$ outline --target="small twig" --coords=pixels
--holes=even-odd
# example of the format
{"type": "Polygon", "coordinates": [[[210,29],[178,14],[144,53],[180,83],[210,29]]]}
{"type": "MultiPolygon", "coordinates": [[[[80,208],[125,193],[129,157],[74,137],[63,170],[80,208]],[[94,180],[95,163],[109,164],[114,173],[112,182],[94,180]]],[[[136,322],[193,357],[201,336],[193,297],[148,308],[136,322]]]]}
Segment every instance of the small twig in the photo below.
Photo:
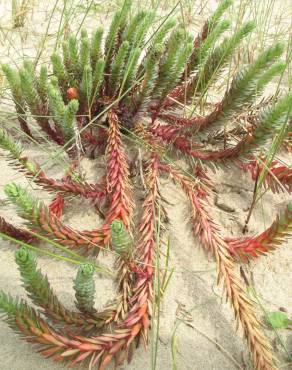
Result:
{"type": "Polygon", "coordinates": [[[141,180],[144,190],[146,190],[147,189],[143,173],[143,162],[142,157],[141,150],[139,147],[138,151],[138,155],[139,169],[140,176],[141,180]]]}
{"type": "Polygon", "coordinates": [[[257,186],[259,175],[259,169],[257,164],[257,173],[254,186],[253,195],[252,201],[249,210],[249,212],[246,219],[245,224],[242,231],[244,235],[247,231],[248,225],[250,218],[252,214],[252,212],[256,203],[257,197],[257,186]]]}

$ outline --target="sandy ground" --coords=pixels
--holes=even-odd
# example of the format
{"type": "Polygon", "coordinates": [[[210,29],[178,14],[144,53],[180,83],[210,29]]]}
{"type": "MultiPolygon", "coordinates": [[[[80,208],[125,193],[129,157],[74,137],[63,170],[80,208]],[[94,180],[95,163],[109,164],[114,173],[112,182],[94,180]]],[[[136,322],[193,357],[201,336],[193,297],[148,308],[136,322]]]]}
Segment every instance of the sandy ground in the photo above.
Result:
{"type": "MultiPolygon", "coordinates": [[[[188,219],[188,204],[184,196],[169,179],[163,178],[161,182],[162,193],[169,202],[166,206],[170,220],[168,234],[171,248],[170,267],[174,267],[174,273],[167,290],[161,307],[157,365],[157,369],[162,370],[172,369],[171,341],[173,332],[179,313],[183,309],[189,312],[189,322],[179,324],[176,332],[177,350],[177,370],[219,370],[251,369],[241,332],[236,332],[232,310],[222,297],[222,289],[216,286],[216,265],[202,250],[198,241],[193,238],[188,219]]],[[[292,251],[291,240],[274,253],[251,264],[247,269],[253,273],[255,288],[262,304],[268,312],[284,307],[292,318],[292,272],[292,251]]],[[[216,185],[217,206],[213,201],[212,213],[221,226],[225,235],[240,235],[252,197],[253,184],[249,176],[231,168],[212,177],[216,185]],[[228,212],[218,206],[221,202],[230,207],[228,212]]],[[[0,320],[0,370],[12,370],[63,369],[64,367],[42,358],[27,344],[20,339],[0,320]]],[[[42,271],[48,275],[50,282],[64,304],[70,308],[74,307],[73,279],[77,268],[40,256],[38,260],[42,271]]],[[[19,275],[13,257],[14,247],[2,241],[0,252],[0,288],[14,296],[25,297],[24,289],[20,286],[19,275]]],[[[274,195],[268,192],[253,213],[248,230],[252,235],[267,228],[278,212],[287,203],[288,195],[274,195]]],[[[84,202],[76,199],[66,205],[64,220],[80,230],[98,227],[100,221],[90,206],[84,208],[84,202]]],[[[102,276],[96,276],[97,291],[96,304],[99,308],[114,295],[112,281],[102,276]]],[[[125,365],[119,369],[138,370],[151,369],[151,344],[148,350],[138,349],[130,365],[125,365]]],[[[9,167],[1,156],[0,200],[6,199],[2,187],[12,180],[27,185],[27,181],[18,173],[9,167]]],[[[287,363],[287,357],[274,332],[267,331],[277,356],[283,365],[287,363]]],[[[89,160],[84,160],[82,164],[90,181],[99,171],[98,165],[89,160]]],[[[0,212],[12,222],[18,224],[20,219],[15,216],[14,209],[2,204],[0,212]]],[[[292,353],[292,338],[291,331],[283,330],[278,333],[289,352],[292,353]]],[[[47,156],[36,149],[28,148],[27,154],[41,162],[47,156]]],[[[37,44],[27,42],[28,47],[19,54],[32,55],[37,44]]],[[[52,198],[33,184],[36,194],[47,202],[52,198]]],[[[49,174],[56,177],[62,175],[57,165],[47,170],[49,174]]],[[[12,44],[6,54],[7,59],[11,58],[17,46],[12,44]]],[[[51,32],[55,32],[58,22],[54,19],[51,32]]],[[[0,1],[0,9],[5,10],[6,2],[0,1]]],[[[259,318],[263,316],[262,310],[258,307],[259,318]]],[[[286,163],[291,163],[291,158],[285,156],[286,163]]],[[[31,13],[32,20],[37,13],[31,13]]],[[[45,24],[40,22],[40,28],[45,24]]],[[[32,34],[27,37],[31,40],[32,34]]],[[[25,39],[22,45],[26,45],[25,39]]]]}

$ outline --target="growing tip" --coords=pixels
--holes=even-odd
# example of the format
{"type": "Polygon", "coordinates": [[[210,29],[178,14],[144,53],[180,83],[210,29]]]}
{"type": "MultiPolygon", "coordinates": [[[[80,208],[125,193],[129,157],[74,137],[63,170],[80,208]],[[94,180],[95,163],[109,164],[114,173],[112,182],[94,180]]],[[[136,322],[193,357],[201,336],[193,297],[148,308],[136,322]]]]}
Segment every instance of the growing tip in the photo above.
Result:
{"type": "Polygon", "coordinates": [[[20,187],[14,183],[8,183],[4,188],[4,192],[10,197],[11,197],[15,198],[20,196],[20,187]]]}
{"type": "Polygon", "coordinates": [[[4,73],[6,74],[8,70],[9,71],[11,69],[9,65],[7,64],[2,64],[1,67],[4,73]]]}
{"type": "Polygon", "coordinates": [[[86,264],[82,264],[79,268],[80,271],[83,276],[89,277],[93,275],[94,271],[94,267],[93,265],[89,263],[84,263],[86,264]]]}
{"type": "Polygon", "coordinates": [[[224,8],[225,9],[233,4],[233,0],[222,0],[222,4],[221,2],[220,6],[221,4],[224,8]]]}
{"type": "Polygon", "coordinates": [[[246,33],[252,32],[255,29],[256,25],[255,21],[250,21],[246,22],[242,27],[242,30],[246,33]]]}
{"type": "Polygon", "coordinates": [[[277,42],[274,46],[274,50],[276,55],[278,56],[282,55],[283,52],[285,47],[285,43],[283,42],[279,42],[281,41],[277,42]]]}
{"type": "Polygon", "coordinates": [[[40,69],[41,73],[47,73],[47,67],[45,65],[41,65],[40,69]]]}
{"type": "Polygon", "coordinates": [[[110,227],[111,231],[115,232],[119,232],[119,231],[123,230],[124,226],[123,222],[120,220],[115,220],[111,223],[110,227]]]}
{"type": "Polygon", "coordinates": [[[20,262],[26,262],[29,258],[29,252],[27,248],[23,246],[22,247],[17,250],[16,249],[15,255],[15,259],[17,263],[20,262]]]}
{"type": "Polygon", "coordinates": [[[73,111],[77,112],[79,108],[79,103],[77,99],[72,99],[74,100],[71,100],[68,104],[73,111]]]}
{"type": "Polygon", "coordinates": [[[50,86],[49,84],[49,89],[53,87],[54,88],[58,87],[58,78],[56,76],[52,76],[50,80],[51,84],[50,86]]]}
{"type": "Polygon", "coordinates": [[[223,20],[220,24],[220,28],[224,30],[228,29],[230,27],[231,23],[229,20],[223,20]]]}

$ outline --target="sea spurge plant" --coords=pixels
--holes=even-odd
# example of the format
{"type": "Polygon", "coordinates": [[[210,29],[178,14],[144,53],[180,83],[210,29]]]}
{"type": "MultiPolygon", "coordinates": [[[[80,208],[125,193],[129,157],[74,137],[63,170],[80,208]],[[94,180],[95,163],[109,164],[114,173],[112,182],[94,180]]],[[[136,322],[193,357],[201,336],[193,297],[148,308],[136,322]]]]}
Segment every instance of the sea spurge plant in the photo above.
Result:
{"type": "MultiPolygon", "coordinates": [[[[114,15],[107,34],[99,27],[89,37],[86,30],[81,30],[80,37],[71,34],[51,57],[52,67],[39,69],[27,60],[19,71],[3,64],[2,69],[7,79],[21,129],[35,141],[42,140],[40,133],[67,152],[71,169],[59,180],[47,176],[41,165],[25,156],[22,147],[7,130],[0,129],[0,148],[5,152],[10,163],[30,180],[54,194],[53,202],[48,205],[36,198],[24,187],[13,183],[6,186],[5,191],[11,203],[15,205],[20,216],[26,220],[26,228],[18,228],[0,217],[0,233],[34,244],[37,235],[77,254],[96,257],[101,250],[115,256],[114,272],[117,291],[115,299],[98,312],[94,306],[94,272],[91,262],[80,267],[74,282],[78,312],[68,310],[58,299],[45,276],[37,269],[35,257],[23,248],[16,252],[16,259],[24,286],[30,298],[42,310],[38,311],[0,291],[0,309],[11,328],[30,342],[39,344],[42,355],[74,365],[87,361],[91,369],[103,370],[112,362],[117,366],[132,357],[133,349],[142,341],[147,344],[151,325],[154,282],[159,255],[157,225],[167,228],[162,192],[159,186],[159,176],[169,176],[189,199],[192,228],[205,249],[213,255],[217,265],[218,277],[233,308],[236,319],[243,329],[255,368],[259,370],[276,369],[275,359],[270,345],[261,328],[261,322],[256,316],[256,310],[235,267],[238,260],[245,262],[276,249],[292,232],[291,204],[287,207],[268,229],[255,236],[224,237],[221,228],[212,215],[211,200],[213,187],[208,168],[224,170],[225,166],[236,166],[250,173],[255,182],[265,169],[266,147],[276,135],[291,136],[292,93],[275,98],[262,107],[254,102],[271,79],[285,71],[286,63],[280,59],[286,46],[279,42],[268,47],[233,75],[220,102],[205,105],[206,97],[231,60],[239,44],[254,31],[255,23],[249,21],[232,30],[231,22],[222,18],[232,0],[222,0],[214,13],[204,24],[198,36],[194,37],[173,18],[164,19],[155,31],[155,14],[144,10],[130,16],[131,1],[127,0],[114,15]],[[63,207],[72,196],[90,199],[104,219],[104,225],[97,229],[81,231],[68,226],[62,221],[63,207]],[[97,157],[105,156],[105,176],[95,183],[89,183],[80,176],[76,176],[77,160],[83,155],[95,161],[97,157]],[[180,110],[181,104],[191,102],[195,112],[186,118],[180,110]],[[208,141],[208,128],[213,126],[218,130],[215,142],[208,141]],[[237,119],[244,114],[247,118],[239,130],[237,119]],[[177,158],[186,160],[182,167],[173,161],[177,158]]],[[[292,192],[292,169],[274,158],[263,181],[264,188],[273,192],[292,192]]]]}

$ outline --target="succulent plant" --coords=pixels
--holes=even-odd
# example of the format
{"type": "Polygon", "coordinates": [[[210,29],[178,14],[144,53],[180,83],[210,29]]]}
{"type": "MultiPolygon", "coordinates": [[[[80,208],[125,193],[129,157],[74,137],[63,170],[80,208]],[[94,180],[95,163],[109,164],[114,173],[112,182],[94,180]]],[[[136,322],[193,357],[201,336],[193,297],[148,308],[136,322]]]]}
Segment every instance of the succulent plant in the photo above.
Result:
{"type": "MultiPolygon", "coordinates": [[[[76,305],[80,312],[72,312],[64,307],[53,292],[46,277],[36,268],[35,258],[25,248],[15,252],[24,287],[39,310],[0,292],[0,307],[10,327],[30,342],[39,344],[42,355],[75,365],[87,360],[92,368],[103,370],[113,361],[118,365],[131,358],[132,349],[142,340],[147,344],[151,323],[158,216],[164,224],[165,217],[158,179],[161,174],[168,174],[185,193],[189,200],[193,230],[205,249],[212,253],[217,264],[218,282],[222,282],[227,298],[232,305],[237,322],[241,324],[256,369],[276,369],[274,354],[255,312],[255,305],[247,294],[245,286],[235,268],[238,259],[245,262],[276,249],[292,231],[292,204],[260,235],[241,237],[223,237],[220,228],[211,215],[210,198],[213,186],[209,170],[231,166],[239,166],[256,180],[264,169],[257,160],[257,155],[263,155],[265,147],[275,134],[291,136],[291,92],[271,102],[256,113],[251,124],[243,129],[235,144],[227,143],[220,130],[227,120],[232,121],[245,112],[273,77],[283,72],[287,65],[280,59],[284,49],[283,43],[275,43],[259,54],[255,60],[235,74],[222,99],[206,114],[186,118],[178,107],[183,103],[191,100],[198,104],[220,76],[241,41],[251,33],[255,26],[253,22],[247,22],[224,38],[224,32],[232,26],[222,18],[225,11],[231,4],[232,0],[223,0],[195,39],[173,19],[166,19],[156,31],[150,34],[155,17],[154,13],[141,10],[130,19],[131,0],[125,0],[122,8],[115,13],[103,45],[103,30],[98,27],[90,39],[84,29],[79,40],[73,35],[63,41],[63,55],[56,52],[52,55],[52,77],[43,66],[37,75],[27,60],[18,72],[6,64],[2,68],[9,84],[21,128],[27,136],[39,140],[39,132],[66,151],[72,164],[70,173],[59,180],[48,177],[40,165],[24,156],[22,147],[5,129],[0,129],[0,147],[5,151],[10,162],[29,179],[56,195],[52,204],[48,206],[30,194],[22,187],[13,183],[6,186],[5,191],[10,201],[16,205],[19,213],[27,221],[26,227],[67,248],[84,255],[97,257],[100,250],[107,251],[110,247],[117,255],[117,298],[99,312],[94,306],[93,267],[89,264],[81,265],[75,281],[76,305]],[[95,230],[78,231],[67,225],[61,219],[64,202],[73,195],[93,200],[95,205],[103,208],[105,216],[103,227],[95,230]],[[106,178],[98,183],[90,183],[74,175],[74,169],[81,152],[93,159],[106,155],[106,178]],[[144,153],[140,172],[144,189],[144,197],[138,226],[133,213],[138,203],[130,170],[135,165],[137,149],[144,153]],[[209,126],[218,128],[219,148],[207,149],[202,138],[209,126]],[[39,128],[30,126],[26,119],[31,114],[39,128]],[[187,171],[174,161],[175,157],[184,159],[187,171]]],[[[273,160],[264,179],[264,185],[273,192],[292,191],[292,170],[273,160]]],[[[15,227],[1,218],[0,232],[30,244],[34,238],[28,230],[15,227]]]]}

